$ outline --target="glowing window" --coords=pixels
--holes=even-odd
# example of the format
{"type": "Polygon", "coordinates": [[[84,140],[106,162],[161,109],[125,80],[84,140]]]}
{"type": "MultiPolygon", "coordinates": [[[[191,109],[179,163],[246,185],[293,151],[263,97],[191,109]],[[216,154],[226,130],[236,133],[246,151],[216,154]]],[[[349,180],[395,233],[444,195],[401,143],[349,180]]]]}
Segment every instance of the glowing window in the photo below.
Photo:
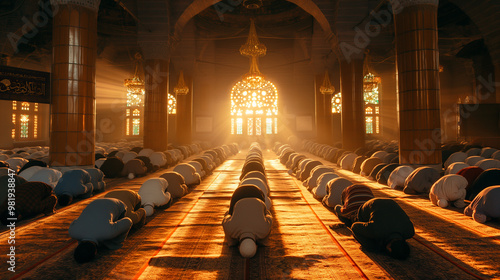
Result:
{"type": "Polygon", "coordinates": [[[366,133],[369,134],[373,134],[373,117],[371,116],[369,117],[365,117],[366,125],[366,133]]]}
{"type": "Polygon", "coordinates": [[[23,114],[21,114],[20,117],[20,138],[28,138],[29,136],[29,115],[23,114]]]}
{"type": "Polygon", "coordinates": [[[138,118],[134,118],[132,121],[132,134],[136,136],[137,135],[139,135],[140,131],[140,119],[138,118]]]}
{"type": "MultiPolygon", "coordinates": [[[[274,126],[274,117],[278,115],[278,95],[277,90],[274,84],[266,80],[261,76],[256,76],[248,75],[234,85],[231,91],[231,111],[230,109],[231,116],[242,116],[242,121],[240,122],[247,124],[247,135],[260,135],[263,133],[262,126],[262,118],[266,116],[271,117],[266,119],[266,134],[275,134],[277,130],[267,133],[267,119],[271,119],[271,128],[274,126]],[[249,126],[251,122],[252,127],[249,126]]],[[[236,122],[236,130],[231,129],[231,134],[244,134],[242,128],[240,133],[239,132],[238,118],[236,122]]]]}
{"type": "Polygon", "coordinates": [[[379,99],[381,84],[381,78],[376,76],[372,73],[368,73],[364,78],[363,83],[364,99],[365,105],[366,127],[366,134],[376,134],[380,133],[380,116],[379,99]],[[367,117],[371,115],[373,117],[367,117]]]}
{"type": "Polygon", "coordinates": [[[133,110],[132,114],[135,118],[135,116],[140,116],[140,110],[139,109],[134,109],[136,110],[133,110]]]}
{"type": "Polygon", "coordinates": [[[247,121],[247,125],[248,133],[246,134],[250,135],[253,135],[253,118],[248,118],[247,121]]]}
{"type": "Polygon", "coordinates": [[[275,132],[273,133],[277,134],[278,132],[278,127],[277,118],[274,118],[274,130],[275,132]]]}
{"type": "Polygon", "coordinates": [[[231,134],[234,134],[235,132],[235,123],[233,117],[231,120],[231,134]]]}
{"type": "Polygon", "coordinates": [[[130,116],[130,109],[126,109],[126,115],[127,117],[130,116]]]}
{"type": "Polygon", "coordinates": [[[33,132],[33,136],[36,140],[37,137],[38,131],[38,116],[36,115],[34,115],[34,119],[33,132]]]}
{"type": "Polygon", "coordinates": [[[168,96],[168,114],[176,114],[176,108],[177,102],[176,104],[176,99],[173,95],[169,93],[168,96]]]}
{"type": "Polygon", "coordinates": [[[342,104],[341,103],[341,94],[340,92],[332,96],[332,113],[341,113],[342,104]]]}
{"type": "Polygon", "coordinates": [[[38,103],[33,103],[33,107],[32,104],[28,102],[21,102],[19,107],[18,101],[12,101],[12,119],[13,127],[11,131],[11,136],[14,141],[23,141],[36,139],[38,138],[39,122],[39,116],[37,115],[39,107],[38,103]]]}
{"type": "Polygon", "coordinates": [[[237,118],[236,121],[236,134],[243,134],[243,119],[241,118],[237,118]]]}
{"type": "Polygon", "coordinates": [[[129,136],[130,134],[130,120],[128,117],[126,120],[126,135],[129,136]]]}
{"type": "Polygon", "coordinates": [[[273,134],[273,119],[269,118],[267,118],[266,121],[266,134],[273,134]]]}

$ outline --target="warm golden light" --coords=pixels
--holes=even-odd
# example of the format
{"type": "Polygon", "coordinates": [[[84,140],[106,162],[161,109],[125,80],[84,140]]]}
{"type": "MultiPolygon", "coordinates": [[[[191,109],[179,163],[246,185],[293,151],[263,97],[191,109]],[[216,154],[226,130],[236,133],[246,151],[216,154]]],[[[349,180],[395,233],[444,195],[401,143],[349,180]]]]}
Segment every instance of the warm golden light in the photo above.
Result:
{"type": "MultiPolygon", "coordinates": [[[[278,129],[272,130],[273,124],[278,118],[268,118],[264,120],[265,117],[273,117],[278,115],[278,93],[274,84],[266,79],[260,72],[258,68],[257,57],[266,55],[267,49],[265,45],[261,44],[258,39],[255,28],[254,22],[252,19],[248,40],[239,50],[242,55],[250,57],[250,70],[242,79],[234,85],[231,91],[231,122],[231,134],[243,134],[243,125],[246,126],[247,135],[260,135],[264,134],[261,123],[266,123],[266,134],[276,134],[278,129]],[[234,121],[234,116],[245,117],[245,121],[238,117],[235,128],[234,121]]],[[[278,127],[275,123],[273,127],[278,127]]]]}

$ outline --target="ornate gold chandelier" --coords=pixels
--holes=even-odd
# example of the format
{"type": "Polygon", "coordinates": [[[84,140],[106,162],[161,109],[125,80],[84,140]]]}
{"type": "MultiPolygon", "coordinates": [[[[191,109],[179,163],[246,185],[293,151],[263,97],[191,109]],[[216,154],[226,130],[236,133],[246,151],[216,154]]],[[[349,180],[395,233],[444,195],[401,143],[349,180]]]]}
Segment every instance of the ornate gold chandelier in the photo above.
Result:
{"type": "Polygon", "coordinates": [[[323,81],[323,85],[320,87],[320,91],[321,93],[326,95],[327,94],[333,94],[335,90],[334,86],[332,85],[331,84],[329,77],[328,70],[325,70],[325,76],[323,81]]]}
{"type": "Polygon", "coordinates": [[[131,78],[124,80],[124,84],[127,88],[127,107],[138,106],[143,106],[143,99],[145,92],[145,85],[144,80],[140,79],[139,72],[142,60],[142,56],[137,52],[134,57],[136,61],[136,66],[134,76],[131,78]]]}
{"type": "Polygon", "coordinates": [[[185,83],[183,73],[183,72],[181,69],[179,76],[178,82],[177,84],[174,88],[174,93],[178,95],[185,95],[189,93],[189,89],[185,83]]]}

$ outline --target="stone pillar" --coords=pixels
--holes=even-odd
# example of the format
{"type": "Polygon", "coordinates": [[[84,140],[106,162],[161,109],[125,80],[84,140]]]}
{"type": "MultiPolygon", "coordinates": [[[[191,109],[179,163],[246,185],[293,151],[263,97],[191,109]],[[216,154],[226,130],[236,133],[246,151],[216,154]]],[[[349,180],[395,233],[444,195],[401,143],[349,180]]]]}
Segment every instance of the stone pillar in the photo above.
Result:
{"type": "Polygon", "coordinates": [[[168,79],[169,63],[167,60],[159,59],[145,59],[145,91],[144,116],[144,148],[149,148],[158,151],[163,151],[167,150],[168,142],[168,79]]]}
{"type": "Polygon", "coordinates": [[[399,0],[400,6],[394,6],[397,60],[399,103],[400,131],[400,164],[408,164],[416,166],[423,165],[441,167],[441,155],[440,146],[441,142],[440,127],[439,67],[438,33],[437,26],[437,14],[438,0],[422,0],[418,1],[410,0],[399,0]]]}
{"type": "Polygon", "coordinates": [[[324,143],[326,144],[333,145],[333,123],[332,104],[331,100],[332,98],[332,94],[323,94],[324,102],[323,100],[324,106],[324,128],[325,126],[324,143]]]}
{"type": "Polygon", "coordinates": [[[350,60],[341,60],[340,64],[342,103],[341,117],[342,119],[342,137],[343,149],[353,151],[365,145],[365,124],[364,111],[363,88],[363,63],[364,61],[362,57],[352,58],[351,56],[350,60]]]}
{"type": "Polygon", "coordinates": [[[193,105],[192,101],[193,91],[193,84],[191,78],[185,75],[184,76],[184,80],[186,85],[189,89],[188,93],[184,95],[177,95],[177,134],[177,140],[178,144],[192,144],[192,109],[193,105]]]}
{"type": "Polygon", "coordinates": [[[316,75],[315,78],[315,108],[316,130],[316,138],[318,143],[325,143],[325,128],[324,107],[324,95],[320,92],[320,88],[323,82],[323,79],[324,75],[316,75]]]}
{"type": "Polygon", "coordinates": [[[94,157],[95,139],[95,85],[97,37],[97,12],[101,0],[80,1],[76,0],[50,0],[54,10],[53,27],[52,91],[50,138],[50,165],[54,167],[63,166],[93,166],[95,161],[94,157]]]}

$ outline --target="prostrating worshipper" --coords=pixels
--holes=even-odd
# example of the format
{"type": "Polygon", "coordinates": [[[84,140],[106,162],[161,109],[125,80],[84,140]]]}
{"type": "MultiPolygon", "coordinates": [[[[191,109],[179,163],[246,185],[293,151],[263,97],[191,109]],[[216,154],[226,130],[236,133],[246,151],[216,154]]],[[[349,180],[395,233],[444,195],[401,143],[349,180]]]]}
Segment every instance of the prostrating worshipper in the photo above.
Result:
{"type": "Polygon", "coordinates": [[[426,166],[422,166],[414,170],[405,180],[403,192],[407,194],[418,194],[422,193],[424,194],[428,194],[432,186],[440,177],[439,171],[431,167],[426,166]]]}
{"type": "Polygon", "coordinates": [[[500,218],[500,185],[488,187],[482,190],[474,199],[464,210],[464,214],[473,218],[475,222],[484,223],[488,221],[488,220],[500,218]]]}
{"type": "Polygon", "coordinates": [[[359,174],[361,171],[361,166],[364,161],[369,157],[363,155],[356,157],[356,158],[353,165],[352,172],[359,174]]]}
{"type": "Polygon", "coordinates": [[[171,194],[172,198],[179,198],[187,194],[188,192],[188,188],[185,182],[184,178],[180,173],[173,171],[169,171],[164,173],[159,177],[165,179],[168,183],[168,192],[171,194]]]}
{"type": "Polygon", "coordinates": [[[373,168],[377,165],[383,162],[382,161],[380,158],[376,157],[370,157],[363,162],[361,166],[361,170],[360,175],[365,176],[369,176],[373,168]]]}
{"type": "Polygon", "coordinates": [[[125,216],[131,219],[133,223],[133,228],[137,229],[141,228],[145,223],[146,219],[146,211],[141,206],[141,199],[140,195],[136,192],[131,190],[124,189],[122,190],[114,190],[106,193],[105,198],[115,198],[121,200],[126,206],[126,212],[125,216]]]}
{"type": "Polygon", "coordinates": [[[138,159],[131,159],[125,164],[121,172],[121,176],[125,177],[126,176],[130,179],[132,179],[136,177],[145,175],[147,172],[147,168],[142,160],[138,159]]]}
{"type": "Polygon", "coordinates": [[[322,162],[318,161],[309,161],[311,162],[307,162],[304,166],[304,168],[300,174],[300,178],[297,178],[301,181],[303,181],[307,179],[311,174],[311,172],[316,166],[323,165],[322,162]]]}
{"type": "Polygon", "coordinates": [[[121,172],[124,166],[123,162],[120,158],[116,157],[108,157],[102,164],[99,168],[105,174],[106,178],[114,178],[119,177],[121,176],[121,172]]]}
{"type": "Polygon", "coordinates": [[[189,187],[200,184],[201,180],[200,175],[196,172],[196,168],[189,164],[185,163],[181,163],[174,167],[173,171],[177,172],[183,176],[187,186],[189,187]]]}
{"type": "Polygon", "coordinates": [[[483,171],[474,181],[471,186],[467,189],[467,193],[466,197],[467,199],[472,201],[482,190],[488,187],[496,185],[500,185],[500,169],[491,169],[483,171]]]}
{"type": "Polygon", "coordinates": [[[381,184],[387,185],[389,176],[396,168],[400,166],[398,163],[390,163],[384,167],[378,172],[376,177],[376,181],[381,184]]]}
{"type": "MultiPolygon", "coordinates": [[[[251,197],[246,197],[235,200],[234,207],[230,209],[223,219],[222,224],[225,235],[225,239],[229,246],[239,245],[240,254],[245,258],[250,258],[254,256],[257,250],[257,244],[263,244],[270,232],[272,227],[272,218],[271,214],[266,208],[265,204],[261,198],[251,197]]],[[[231,200],[233,203],[233,198],[231,200]]]]}
{"type": "Polygon", "coordinates": [[[462,169],[457,172],[457,175],[460,175],[466,178],[468,182],[467,188],[466,189],[468,194],[470,188],[478,176],[485,171],[481,168],[476,166],[470,166],[462,169]]]}
{"type": "Polygon", "coordinates": [[[334,172],[333,168],[329,167],[325,165],[319,165],[312,169],[312,170],[309,177],[303,182],[303,186],[304,186],[309,190],[311,190],[317,186],[317,179],[323,174],[329,172],[334,172]]]}
{"type": "Polygon", "coordinates": [[[328,182],[327,187],[326,194],[322,201],[322,204],[326,206],[326,207],[333,208],[337,205],[341,205],[342,203],[342,192],[348,187],[352,185],[352,182],[347,179],[340,177],[332,179],[328,182]]]}
{"type": "Polygon", "coordinates": [[[91,178],[88,172],[82,169],[77,169],[73,170],[69,170],[64,173],[54,189],[54,191],[58,198],[59,205],[63,206],[67,206],[72,202],[74,198],[78,197],[87,198],[91,196],[93,191],[93,185],[91,181],[91,178]]]}
{"type": "MultiPolygon", "coordinates": [[[[11,176],[7,175],[0,178],[0,192],[6,197],[0,206],[0,219],[2,223],[6,225],[10,222],[7,218],[17,218],[17,221],[26,218],[35,216],[41,214],[49,215],[54,213],[54,208],[57,203],[57,199],[53,192],[53,190],[51,186],[42,182],[28,182],[24,181],[24,183],[15,186],[15,211],[9,211],[8,206],[8,201],[7,197],[8,185],[3,183],[8,181],[11,176]]],[[[17,181],[22,182],[21,177],[14,179],[17,181]]]]}
{"type": "Polygon", "coordinates": [[[19,174],[23,172],[25,170],[31,167],[35,166],[44,167],[48,167],[48,165],[44,162],[40,160],[34,159],[29,159],[29,161],[25,164],[22,167],[19,171],[19,174]]]}
{"type": "Polygon", "coordinates": [[[414,168],[410,166],[405,165],[397,167],[389,176],[388,181],[388,186],[393,189],[396,189],[403,188],[407,177],[414,171],[414,168]]]}
{"type": "Polygon", "coordinates": [[[50,168],[43,168],[34,173],[30,178],[28,181],[36,181],[43,182],[49,185],[54,189],[58,182],[62,176],[62,173],[58,170],[50,168]]]}
{"type": "Polygon", "coordinates": [[[444,176],[434,183],[431,188],[429,194],[430,199],[433,204],[440,207],[445,208],[449,205],[449,202],[454,202],[454,206],[458,208],[463,208],[466,206],[465,201],[466,193],[466,189],[468,182],[463,176],[454,174],[450,174],[444,176]]]}
{"type": "Polygon", "coordinates": [[[357,212],[357,222],[352,223],[351,230],[354,236],[362,246],[362,248],[371,251],[381,251],[386,253],[396,259],[404,260],[409,256],[410,248],[406,240],[412,238],[415,233],[413,224],[408,216],[404,211],[394,200],[387,198],[373,198],[362,205],[357,212]]]}
{"type": "Polygon", "coordinates": [[[94,168],[88,168],[84,170],[89,173],[89,174],[91,178],[91,182],[93,185],[93,191],[96,192],[103,192],[105,189],[106,184],[104,181],[104,174],[100,169],[94,168]]]}
{"type": "Polygon", "coordinates": [[[445,171],[445,175],[452,174],[456,174],[461,170],[467,167],[469,167],[469,165],[463,162],[454,162],[447,167],[445,171]]]}
{"type": "Polygon", "coordinates": [[[266,174],[264,165],[260,162],[256,160],[246,161],[242,169],[242,171],[239,179],[242,180],[245,175],[250,172],[254,171],[258,171],[264,174],[266,174]]]}
{"type": "Polygon", "coordinates": [[[138,192],[141,197],[141,202],[146,212],[146,216],[151,216],[154,212],[154,208],[157,207],[168,208],[171,203],[171,194],[167,190],[168,186],[168,182],[163,178],[152,178],[143,183],[138,192]]]}
{"type": "Polygon", "coordinates": [[[78,218],[73,221],[69,228],[69,233],[70,237],[77,240],[79,244],[76,248],[74,254],[75,260],[79,263],[89,262],[96,256],[98,247],[102,246],[109,249],[113,250],[121,248],[126,237],[133,224],[132,220],[126,216],[127,208],[126,204],[120,200],[115,198],[98,198],[87,205],[78,218]]]}
{"type": "Polygon", "coordinates": [[[375,197],[374,196],[371,190],[368,186],[360,184],[356,184],[348,187],[342,191],[341,200],[341,204],[334,207],[334,212],[340,220],[349,227],[355,222],[357,221],[357,212],[359,208],[367,201],[375,197]]]}
{"type": "Polygon", "coordinates": [[[316,187],[311,190],[311,192],[314,196],[316,199],[321,200],[327,195],[327,187],[329,182],[334,179],[339,177],[336,173],[332,172],[326,172],[328,173],[324,173],[318,177],[316,187]]]}

